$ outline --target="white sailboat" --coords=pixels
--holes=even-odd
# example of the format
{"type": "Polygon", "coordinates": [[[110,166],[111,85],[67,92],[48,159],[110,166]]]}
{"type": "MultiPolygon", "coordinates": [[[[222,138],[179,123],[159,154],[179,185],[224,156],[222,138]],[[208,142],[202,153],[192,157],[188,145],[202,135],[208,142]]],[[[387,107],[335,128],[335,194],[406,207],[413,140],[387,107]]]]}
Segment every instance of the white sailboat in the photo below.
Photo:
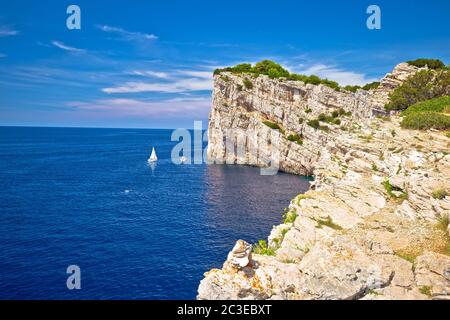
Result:
{"type": "Polygon", "coordinates": [[[153,147],[151,155],[149,159],[148,158],[148,163],[152,163],[157,161],[158,160],[155,150],[155,148],[153,147]]]}

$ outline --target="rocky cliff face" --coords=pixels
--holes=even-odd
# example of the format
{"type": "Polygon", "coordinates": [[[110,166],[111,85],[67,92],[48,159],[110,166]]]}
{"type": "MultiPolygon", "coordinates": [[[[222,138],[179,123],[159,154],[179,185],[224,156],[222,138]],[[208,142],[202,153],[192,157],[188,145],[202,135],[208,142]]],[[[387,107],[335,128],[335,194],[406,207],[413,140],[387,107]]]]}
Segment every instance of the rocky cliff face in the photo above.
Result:
{"type": "Polygon", "coordinates": [[[199,287],[198,299],[450,299],[450,239],[448,226],[450,198],[435,195],[442,190],[450,191],[450,139],[441,133],[404,130],[400,128],[398,118],[383,119],[374,117],[386,102],[390,92],[418,68],[401,63],[381,81],[380,87],[373,91],[339,92],[324,86],[305,85],[301,82],[272,80],[264,76],[256,78],[228,73],[215,76],[213,106],[210,117],[208,155],[211,161],[223,163],[240,163],[262,166],[276,143],[280,153],[279,164],[282,171],[298,174],[313,174],[315,178],[310,191],[292,200],[284,223],[273,228],[268,240],[268,246],[253,254],[248,244],[240,240],[230,254],[222,269],[215,269],[207,272],[199,287]],[[244,153],[236,155],[227,148],[226,139],[228,129],[240,129],[256,133],[242,138],[246,147],[244,153]],[[307,124],[321,113],[330,114],[334,111],[339,121],[320,122],[320,127],[314,128],[307,124]],[[258,144],[258,137],[270,140],[270,144],[258,144]],[[264,121],[277,125],[275,130],[266,125],[264,121]],[[302,139],[288,139],[295,134],[302,139]]]}
{"type": "MultiPolygon", "coordinates": [[[[258,142],[271,140],[273,133],[263,122],[268,120],[280,126],[284,133],[276,141],[279,145],[279,164],[282,171],[298,174],[312,174],[315,164],[319,161],[321,145],[334,138],[335,134],[331,134],[322,130],[316,130],[307,125],[308,121],[315,119],[322,113],[329,114],[333,111],[343,110],[352,116],[340,119],[342,127],[347,128],[363,123],[375,114],[383,113],[382,108],[387,101],[389,93],[402,83],[408,76],[415,73],[418,69],[403,62],[382,80],[378,89],[370,91],[359,90],[355,93],[347,91],[337,91],[329,87],[322,85],[305,84],[299,81],[281,81],[262,76],[256,78],[226,73],[215,76],[213,95],[213,106],[210,114],[208,156],[210,160],[219,163],[236,164],[234,163],[262,166],[266,164],[264,160],[270,157],[271,145],[265,145],[258,142]],[[240,155],[233,149],[226,146],[226,137],[234,134],[241,135],[247,134],[244,154],[240,155]],[[295,133],[304,137],[304,144],[300,145],[286,139],[290,133],[295,133]],[[250,83],[246,87],[243,81],[250,83]]],[[[339,134],[341,130],[338,126],[327,126],[326,130],[339,134]]]]}

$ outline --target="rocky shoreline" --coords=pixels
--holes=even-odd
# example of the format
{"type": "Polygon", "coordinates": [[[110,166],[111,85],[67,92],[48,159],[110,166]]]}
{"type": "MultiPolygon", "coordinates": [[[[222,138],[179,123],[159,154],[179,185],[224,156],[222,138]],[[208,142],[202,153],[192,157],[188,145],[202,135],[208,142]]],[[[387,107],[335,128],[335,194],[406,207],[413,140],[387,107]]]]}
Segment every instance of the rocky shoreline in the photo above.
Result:
{"type": "Polygon", "coordinates": [[[285,215],[285,223],[274,227],[265,247],[255,253],[249,244],[241,239],[230,253],[222,269],[214,269],[206,273],[199,287],[197,299],[450,299],[450,231],[448,227],[450,197],[435,198],[434,191],[449,188],[450,174],[450,139],[439,131],[401,130],[398,116],[385,117],[383,106],[388,102],[389,93],[419,69],[403,62],[382,79],[379,87],[371,90],[338,91],[323,85],[305,84],[299,81],[271,79],[263,75],[256,77],[228,72],[215,75],[212,108],[209,124],[208,158],[217,163],[239,163],[260,166],[265,165],[254,153],[268,155],[271,146],[263,146],[246,139],[246,153],[239,156],[227,155],[224,136],[227,129],[253,130],[261,136],[277,135],[280,151],[279,167],[282,171],[303,175],[313,174],[315,178],[310,191],[293,199],[285,215]],[[312,122],[322,114],[330,115],[337,119],[314,127],[312,122]],[[276,124],[277,130],[267,124],[276,124]]]}

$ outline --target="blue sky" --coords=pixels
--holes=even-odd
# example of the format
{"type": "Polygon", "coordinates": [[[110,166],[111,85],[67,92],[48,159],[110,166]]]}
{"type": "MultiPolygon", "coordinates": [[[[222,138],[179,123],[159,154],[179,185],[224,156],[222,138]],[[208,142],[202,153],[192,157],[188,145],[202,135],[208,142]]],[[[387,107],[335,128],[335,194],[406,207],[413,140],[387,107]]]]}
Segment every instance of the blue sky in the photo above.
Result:
{"type": "Polygon", "coordinates": [[[450,64],[450,0],[413,1],[409,0],[383,1],[350,0],[334,1],[247,0],[207,1],[188,0],[154,1],[49,1],[0,1],[0,125],[118,127],[163,128],[192,127],[195,120],[207,121],[211,96],[212,72],[215,68],[245,62],[256,62],[266,58],[275,60],[294,72],[314,74],[336,80],[342,84],[362,84],[380,78],[399,62],[420,57],[434,57],[450,64]],[[366,26],[366,8],[373,3],[379,5],[382,12],[382,30],[368,30],[366,26]],[[82,15],[81,30],[70,31],[66,27],[66,9],[71,3],[80,6],[82,15]]]}

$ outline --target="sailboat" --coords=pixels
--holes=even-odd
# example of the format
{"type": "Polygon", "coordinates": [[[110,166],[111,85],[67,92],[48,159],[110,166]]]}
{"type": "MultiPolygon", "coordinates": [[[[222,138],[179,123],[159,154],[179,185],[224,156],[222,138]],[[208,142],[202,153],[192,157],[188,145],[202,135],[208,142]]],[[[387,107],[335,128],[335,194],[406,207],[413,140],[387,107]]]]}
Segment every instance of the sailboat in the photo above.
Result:
{"type": "Polygon", "coordinates": [[[148,163],[152,163],[157,161],[158,160],[155,150],[155,148],[153,147],[151,155],[149,159],[148,158],[148,163]]]}

